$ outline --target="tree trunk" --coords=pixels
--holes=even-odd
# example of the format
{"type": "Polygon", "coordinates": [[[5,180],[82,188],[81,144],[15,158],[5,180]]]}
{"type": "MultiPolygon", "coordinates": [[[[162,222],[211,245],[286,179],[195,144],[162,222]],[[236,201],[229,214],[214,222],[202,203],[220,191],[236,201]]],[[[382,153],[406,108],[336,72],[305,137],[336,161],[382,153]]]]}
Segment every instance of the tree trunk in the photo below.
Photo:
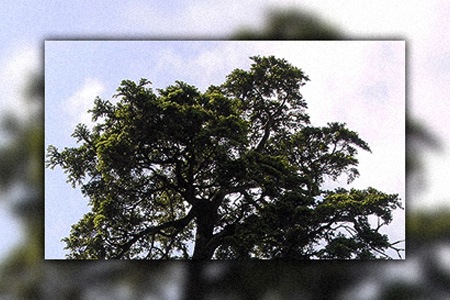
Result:
{"type": "Polygon", "coordinates": [[[207,260],[211,259],[212,255],[213,255],[214,249],[209,249],[208,244],[211,240],[213,236],[214,223],[210,222],[207,217],[207,220],[202,220],[199,222],[197,222],[197,228],[195,244],[194,250],[193,254],[192,259],[196,261],[201,260],[207,260]]]}
{"type": "Polygon", "coordinates": [[[203,272],[205,267],[205,263],[201,261],[189,261],[187,265],[187,274],[186,279],[184,283],[185,285],[183,291],[183,295],[182,300],[201,300],[206,298],[204,287],[205,287],[203,272]]]}
{"type": "Polygon", "coordinates": [[[204,201],[199,208],[198,213],[196,217],[196,222],[197,226],[194,250],[192,258],[194,260],[206,260],[211,259],[215,249],[210,249],[212,248],[207,246],[213,237],[214,228],[217,218],[217,212],[211,203],[204,201]]]}

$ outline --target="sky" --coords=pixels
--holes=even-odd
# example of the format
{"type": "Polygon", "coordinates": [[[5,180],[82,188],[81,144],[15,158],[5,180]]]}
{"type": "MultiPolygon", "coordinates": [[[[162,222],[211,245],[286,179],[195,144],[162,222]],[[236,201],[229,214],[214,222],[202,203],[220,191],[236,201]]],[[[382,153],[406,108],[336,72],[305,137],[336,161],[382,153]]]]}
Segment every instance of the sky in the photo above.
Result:
{"type": "MultiPolygon", "coordinates": [[[[92,106],[96,96],[109,100],[122,80],[127,79],[137,81],[141,78],[149,79],[155,88],[164,88],[178,80],[194,85],[204,92],[209,85],[220,85],[234,68],[249,69],[252,55],[274,55],[287,60],[292,64],[301,68],[311,79],[304,88],[302,93],[308,104],[312,125],[324,126],[329,122],[337,121],[346,123],[350,129],[356,131],[371,147],[373,152],[359,155],[361,177],[350,186],[360,188],[372,186],[388,193],[398,193],[401,199],[405,199],[404,157],[405,153],[405,41],[272,42],[180,41],[45,41],[45,82],[46,86],[45,117],[46,149],[50,143],[60,149],[69,146],[77,146],[70,136],[78,122],[93,125],[88,111],[92,106]]],[[[46,193],[45,252],[48,259],[63,258],[61,238],[68,235],[71,224],[76,223],[89,208],[78,190],[74,190],[65,182],[66,176],[58,167],[55,171],[46,169],[46,193]]],[[[392,225],[392,240],[404,239],[404,210],[396,214],[396,223],[392,225]]],[[[331,186],[346,184],[347,179],[343,178],[331,186]]]]}
{"type": "MultiPolygon", "coordinates": [[[[281,8],[311,12],[339,28],[342,32],[355,39],[405,39],[407,52],[407,107],[415,118],[422,121],[440,140],[443,146],[441,151],[428,151],[425,157],[425,168],[426,192],[408,194],[408,210],[419,209],[433,210],[449,206],[448,183],[450,159],[446,137],[450,135],[450,129],[447,125],[448,99],[448,85],[450,78],[450,35],[449,28],[450,3],[444,0],[428,1],[415,0],[403,1],[338,0],[334,1],[319,0],[315,1],[299,0],[237,1],[232,5],[227,0],[208,1],[204,0],[164,1],[125,0],[91,1],[83,0],[68,4],[57,1],[23,1],[1,1],[0,6],[0,81],[2,114],[9,110],[25,118],[28,110],[21,93],[24,81],[29,77],[30,71],[34,71],[43,66],[44,39],[99,39],[200,38],[224,38],[245,26],[256,29],[260,28],[270,8],[281,8]]],[[[2,239],[0,246],[0,257],[8,252],[11,247],[21,241],[22,234],[17,219],[2,217],[0,221],[0,235],[2,239]]],[[[111,88],[117,86],[117,81],[112,85],[99,79],[94,92],[85,91],[88,95],[99,93],[110,97],[111,88]]],[[[0,206],[2,215],[9,215],[7,198],[0,206]]],[[[89,78],[83,85],[90,86],[89,78]]],[[[78,90],[73,86],[72,95],[78,90]]],[[[308,83],[311,88],[315,82],[308,83]]]]}

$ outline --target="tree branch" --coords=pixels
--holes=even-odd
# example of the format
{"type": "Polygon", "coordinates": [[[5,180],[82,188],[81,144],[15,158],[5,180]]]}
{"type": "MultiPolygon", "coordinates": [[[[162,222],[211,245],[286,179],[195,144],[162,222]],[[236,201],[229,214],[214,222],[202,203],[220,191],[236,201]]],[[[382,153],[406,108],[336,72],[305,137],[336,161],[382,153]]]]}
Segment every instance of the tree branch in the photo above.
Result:
{"type": "Polygon", "coordinates": [[[235,225],[233,224],[229,224],[225,226],[225,228],[220,232],[215,234],[208,242],[205,247],[207,253],[212,257],[212,256],[217,248],[222,242],[223,238],[233,235],[235,232],[235,225]]]}
{"type": "Polygon", "coordinates": [[[172,221],[167,222],[157,226],[150,227],[134,235],[132,239],[126,243],[120,246],[121,252],[113,258],[119,259],[122,258],[125,254],[132,246],[136,242],[142,237],[146,235],[153,235],[159,233],[161,230],[172,227],[179,229],[185,227],[195,216],[194,211],[195,210],[191,209],[188,214],[184,217],[180,219],[172,221]]]}

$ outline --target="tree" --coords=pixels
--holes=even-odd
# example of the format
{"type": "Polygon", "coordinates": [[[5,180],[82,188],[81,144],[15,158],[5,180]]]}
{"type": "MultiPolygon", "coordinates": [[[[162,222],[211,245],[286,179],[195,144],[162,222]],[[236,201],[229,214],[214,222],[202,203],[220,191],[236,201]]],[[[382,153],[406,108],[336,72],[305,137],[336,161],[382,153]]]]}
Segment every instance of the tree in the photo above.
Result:
{"type": "Polygon", "coordinates": [[[221,86],[210,86],[204,94],[192,86],[179,81],[155,94],[146,79],[135,82],[124,80],[118,90],[115,103],[96,98],[92,116],[97,123],[91,130],[84,124],[77,125],[72,136],[82,145],[75,148],[66,148],[61,151],[49,145],[47,166],[53,168],[58,165],[64,169],[71,185],[80,186],[83,194],[89,197],[92,210],[73,226],[69,237],[64,239],[72,259],[137,258],[144,259],[189,258],[200,260],[215,258],[365,258],[388,257],[384,250],[396,247],[378,230],[392,220],[391,210],[401,207],[399,196],[386,194],[373,188],[361,190],[339,188],[333,191],[324,190],[322,186],[326,178],[336,179],[343,174],[347,174],[349,183],[357,177],[357,148],[370,151],[369,145],[342,123],[330,123],[325,127],[313,127],[306,112],[307,105],[299,90],[309,80],[302,70],[293,66],[283,59],[255,56],[249,71],[235,69],[221,86]],[[380,220],[375,228],[369,221],[371,215],[380,220]]]}

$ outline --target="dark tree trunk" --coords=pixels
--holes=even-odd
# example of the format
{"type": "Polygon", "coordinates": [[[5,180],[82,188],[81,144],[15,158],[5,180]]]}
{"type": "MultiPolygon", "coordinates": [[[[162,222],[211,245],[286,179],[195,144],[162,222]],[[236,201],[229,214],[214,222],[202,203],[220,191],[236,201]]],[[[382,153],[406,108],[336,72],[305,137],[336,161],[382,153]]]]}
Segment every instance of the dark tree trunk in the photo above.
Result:
{"type": "Polygon", "coordinates": [[[198,213],[196,217],[196,222],[197,226],[194,250],[192,260],[207,260],[211,259],[215,249],[209,245],[209,244],[213,237],[214,229],[215,224],[217,219],[217,211],[210,202],[205,201],[198,210],[198,213]]]}
{"type": "Polygon", "coordinates": [[[204,290],[205,286],[203,274],[203,271],[205,267],[205,262],[199,261],[189,261],[187,265],[187,274],[186,279],[184,283],[185,285],[183,291],[183,295],[182,300],[200,300],[205,299],[206,295],[204,290]]]}

